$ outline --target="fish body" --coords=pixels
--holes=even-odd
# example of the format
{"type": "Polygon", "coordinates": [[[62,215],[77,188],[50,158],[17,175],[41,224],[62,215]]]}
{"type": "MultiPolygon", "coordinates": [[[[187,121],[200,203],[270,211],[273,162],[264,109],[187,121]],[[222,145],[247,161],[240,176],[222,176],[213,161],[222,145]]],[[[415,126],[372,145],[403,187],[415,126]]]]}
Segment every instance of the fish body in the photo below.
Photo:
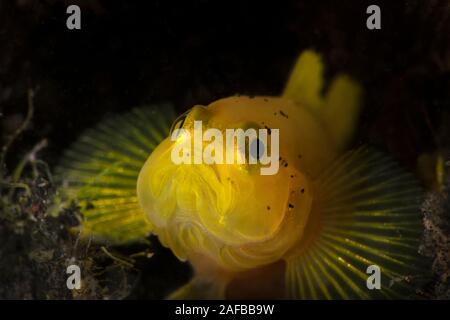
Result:
{"type": "MultiPolygon", "coordinates": [[[[368,148],[347,151],[357,122],[361,97],[361,88],[347,76],[341,75],[335,78],[324,94],[323,65],[320,56],[310,50],[301,54],[281,97],[258,97],[234,96],[216,101],[207,106],[195,106],[175,121],[174,126],[191,134],[173,137],[173,132],[168,132],[169,121],[161,121],[159,130],[135,114],[111,120],[109,125],[89,133],[69,151],[61,167],[69,181],[68,189],[76,198],[94,203],[94,208],[88,209],[86,225],[89,233],[120,242],[139,239],[143,234],[152,233],[181,260],[190,262],[194,270],[193,280],[172,294],[170,298],[224,298],[251,279],[263,286],[274,273],[282,278],[281,284],[270,287],[282,297],[301,298],[361,298],[401,296],[412,292],[404,280],[412,274],[420,274],[417,249],[422,222],[419,209],[421,191],[412,177],[383,155],[368,148]],[[228,129],[278,130],[279,167],[275,174],[267,175],[260,174],[261,164],[237,163],[174,163],[173,150],[195,134],[195,125],[201,121],[202,128],[224,133],[228,129]],[[376,292],[368,290],[366,269],[371,265],[381,265],[385,273],[383,290],[376,292]],[[98,136],[107,132],[120,137],[111,146],[98,136]],[[113,131],[124,123],[125,137],[113,131]],[[117,160],[116,166],[106,164],[109,160],[117,160]],[[398,279],[393,288],[392,279],[398,279]],[[131,187],[137,183],[137,191],[131,187]]],[[[146,114],[153,124],[158,110],[146,114]]],[[[188,158],[195,159],[192,151],[188,158]]]]}

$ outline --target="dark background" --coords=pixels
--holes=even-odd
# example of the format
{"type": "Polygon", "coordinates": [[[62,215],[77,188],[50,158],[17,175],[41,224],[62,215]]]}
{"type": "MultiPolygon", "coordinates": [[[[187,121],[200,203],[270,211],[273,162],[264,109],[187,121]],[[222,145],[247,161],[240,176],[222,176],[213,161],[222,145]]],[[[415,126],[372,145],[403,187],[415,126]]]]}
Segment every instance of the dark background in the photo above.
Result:
{"type": "Polygon", "coordinates": [[[429,125],[437,132],[444,107],[449,104],[450,29],[448,1],[377,1],[382,11],[382,30],[366,29],[366,9],[370,1],[260,1],[256,2],[208,1],[60,1],[0,0],[0,109],[4,116],[26,112],[26,88],[38,88],[35,100],[36,112],[32,127],[24,139],[31,142],[42,137],[49,137],[48,160],[53,165],[62,149],[75,140],[82,129],[94,125],[108,112],[124,111],[138,105],[171,101],[180,112],[195,104],[207,104],[219,98],[235,94],[279,94],[298,54],[305,48],[313,48],[324,54],[328,74],[345,71],[361,82],[366,91],[365,108],[360,139],[383,144],[406,161],[412,161],[419,152],[436,147],[429,125]],[[82,11],[82,30],[66,29],[66,6],[79,3],[82,11]],[[425,122],[425,112],[430,123],[425,122]]]}
{"type": "MultiPolygon", "coordinates": [[[[108,113],[122,112],[139,105],[170,102],[181,112],[196,104],[208,104],[216,99],[236,94],[261,95],[276,95],[280,93],[296,58],[303,49],[312,48],[323,54],[326,64],[328,78],[339,72],[348,73],[361,83],[365,91],[364,108],[355,144],[366,143],[377,146],[390,153],[405,166],[415,171],[418,157],[421,153],[449,149],[450,63],[450,8],[447,0],[409,1],[259,1],[255,2],[209,1],[75,1],[0,0],[0,103],[2,142],[20,123],[27,110],[27,89],[35,88],[35,115],[31,125],[8,154],[7,163],[10,167],[41,138],[48,138],[49,146],[39,154],[53,168],[62,152],[79,136],[83,129],[93,126],[108,113]],[[381,6],[382,30],[366,29],[366,8],[370,3],[381,6]],[[82,30],[67,30],[66,25],[66,7],[77,3],[81,8],[82,30]]],[[[160,297],[171,288],[157,286],[151,293],[145,291],[145,285],[151,282],[150,273],[159,275],[159,284],[185,282],[189,273],[187,266],[182,266],[163,248],[154,248],[161,256],[142,266],[143,280],[133,293],[133,297],[160,297]]]]}

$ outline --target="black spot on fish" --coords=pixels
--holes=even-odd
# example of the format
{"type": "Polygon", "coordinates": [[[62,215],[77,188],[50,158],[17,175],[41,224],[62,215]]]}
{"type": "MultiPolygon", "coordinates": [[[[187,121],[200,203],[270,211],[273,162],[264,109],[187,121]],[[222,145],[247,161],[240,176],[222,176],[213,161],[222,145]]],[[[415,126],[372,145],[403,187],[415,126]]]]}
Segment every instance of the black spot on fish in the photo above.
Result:
{"type": "Polygon", "coordinates": [[[301,190],[302,195],[305,191],[305,189],[303,187],[301,190]]]}
{"type": "Polygon", "coordinates": [[[291,178],[294,178],[294,175],[290,175],[291,178]]]}
{"type": "Polygon", "coordinates": [[[265,128],[268,132],[269,135],[271,135],[271,129],[269,127],[265,126],[265,128]]]}
{"type": "Polygon", "coordinates": [[[286,118],[289,118],[287,114],[286,114],[281,110],[279,111],[282,116],[286,118]]]}
{"type": "Polygon", "coordinates": [[[294,208],[294,205],[290,203],[288,204],[290,205],[288,205],[290,209],[294,208]]]}
{"type": "Polygon", "coordinates": [[[281,166],[287,167],[288,165],[287,161],[285,160],[284,160],[280,155],[279,160],[281,164],[281,166]]]}
{"type": "Polygon", "coordinates": [[[267,206],[267,210],[270,210],[271,209],[270,206],[267,206]]]}

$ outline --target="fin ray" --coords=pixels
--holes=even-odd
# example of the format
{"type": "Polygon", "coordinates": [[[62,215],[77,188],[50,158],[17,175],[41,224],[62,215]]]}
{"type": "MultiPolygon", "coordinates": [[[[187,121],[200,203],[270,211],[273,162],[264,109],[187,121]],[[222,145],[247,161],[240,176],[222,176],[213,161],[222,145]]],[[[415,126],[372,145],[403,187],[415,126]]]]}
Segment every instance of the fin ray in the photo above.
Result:
{"type": "Polygon", "coordinates": [[[63,194],[70,201],[74,200],[80,205],[84,218],[81,235],[92,236],[97,239],[118,243],[142,240],[151,232],[152,227],[145,217],[138,203],[136,192],[136,183],[139,172],[147,158],[155,147],[169,134],[170,127],[175,117],[174,111],[170,105],[161,105],[134,109],[126,114],[113,116],[102,121],[94,128],[86,130],[81,136],[64,154],[56,170],[56,175],[62,187],[63,194]]]}
{"type": "Polygon", "coordinates": [[[364,147],[347,153],[330,166],[315,183],[317,196],[311,216],[305,232],[305,239],[287,260],[287,267],[285,281],[288,296],[292,298],[311,299],[326,299],[330,298],[351,299],[401,297],[409,297],[414,291],[407,279],[411,277],[425,275],[425,259],[418,254],[420,238],[422,231],[422,218],[420,210],[422,191],[413,176],[402,170],[396,163],[377,151],[364,147]],[[366,272],[367,267],[374,264],[381,268],[382,290],[369,290],[366,286],[366,281],[369,276],[366,272]]]}

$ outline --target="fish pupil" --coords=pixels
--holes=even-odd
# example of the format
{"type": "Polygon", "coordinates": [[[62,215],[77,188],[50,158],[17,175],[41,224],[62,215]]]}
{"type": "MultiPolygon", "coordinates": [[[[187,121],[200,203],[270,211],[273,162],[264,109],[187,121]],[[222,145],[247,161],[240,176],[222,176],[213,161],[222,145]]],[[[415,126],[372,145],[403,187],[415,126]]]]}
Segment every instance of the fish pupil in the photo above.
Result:
{"type": "Polygon", "coordinates": [[[263,143],[260,139],[256,139],[252,141],[250,145],[250,155],[258,161],[261,159],[263,154],[265,150],[265,147],[263,143]]]}

